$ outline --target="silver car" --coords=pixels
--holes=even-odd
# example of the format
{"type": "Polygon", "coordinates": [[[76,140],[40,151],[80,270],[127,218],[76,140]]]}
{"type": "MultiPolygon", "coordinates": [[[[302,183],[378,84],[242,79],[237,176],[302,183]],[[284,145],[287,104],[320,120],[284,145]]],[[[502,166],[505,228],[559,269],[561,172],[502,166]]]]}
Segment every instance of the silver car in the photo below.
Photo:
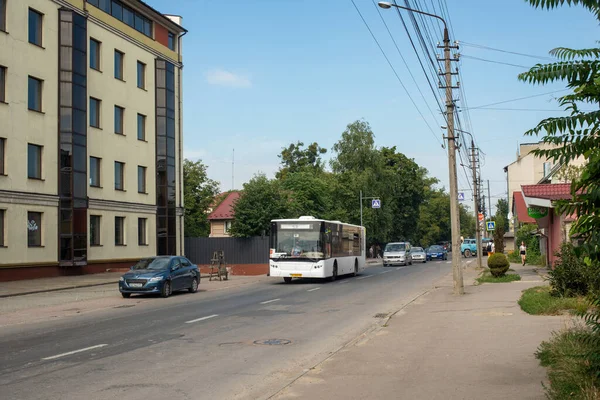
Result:
{"type": "Polygon", "coordinates": [[[421,247],[413,247],[411,251],[412,261],[425,263],[427,262],[427,258],[425,250],[421,247]]]}
{"type": "Polygon", "coordinates": [[[383,260],[383,266],[385,267],[389,265],[412,265],[411,247],[410,243],[406,242],[395,242],[393,243],[388,243],[384,249],[383,260]]]}

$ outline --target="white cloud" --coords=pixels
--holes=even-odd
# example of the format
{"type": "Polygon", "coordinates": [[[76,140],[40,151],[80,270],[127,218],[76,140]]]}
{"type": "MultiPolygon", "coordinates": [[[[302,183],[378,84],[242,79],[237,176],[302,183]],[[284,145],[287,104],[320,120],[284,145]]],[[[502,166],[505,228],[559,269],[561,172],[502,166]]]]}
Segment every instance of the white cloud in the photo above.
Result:
{"type": "Polygon", "coordinates": [[[233,87],[240,88],[247,88],[252,86],[252,82],[250,80],[247,76],[237,74],[221,69],[214,69],[209,71],[205,74],[207,82],[212,85],[217,85],[233,87]]]}

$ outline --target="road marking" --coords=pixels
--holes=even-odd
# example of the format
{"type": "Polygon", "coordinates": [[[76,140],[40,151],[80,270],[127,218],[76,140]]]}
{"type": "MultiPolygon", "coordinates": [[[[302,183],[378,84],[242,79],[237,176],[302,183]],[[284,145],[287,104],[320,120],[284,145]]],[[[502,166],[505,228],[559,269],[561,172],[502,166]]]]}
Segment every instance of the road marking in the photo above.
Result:
{"type": "MultiPolygon", "coordinates": [[[[351,282],[348,280],[343,280],[345,281],[341,281],[337,283],[338,285],[341,284],[346,284],[351,282]]],[[[359,278],[358,278],[356,279],[361,279],[359,278]]]]}
{"type": "Polygon", "coordinates": [[[43,360],[51,360],[71,355],[91,350],[104,347],[108,345],[106,344],[100,344],[98,345],[97,345],[81,349],[56,355],[49,357],[43,358],[43,360]]]}
{"type": "Polygon", "coordinates": [[[215,314],[207,316],[192,320],[184,322],[188,324],[197,322],[205,320],[219,316],[217,315],[219,314],[215,314]]]}
{"type": "Polygon", "coordinates": [[[368,275],[364,276],[357,278],[358,280],[365,279],[375,276],[373,275],[368,275]]]}
{"type": "Polygon", "coordinates": [[[276,298],[278,299],[274,299],[262,302],[259,304],[266,304],[274,302],[281,300],[280,298],[276,298]]]}
{"type": "Polygon", "coordinates": [[[450,264],[452,262],[450,261],[446,261],[446,264],[450,264]]]}
{"type": "Polygon", "coordinates": [[[307,290],[307,292],[311,292],[314,291],[319,290],[322,288],[318,287],[316,288],[315,288],[307,290]]]}
{"type": "Polygon", "coordinates": [[[393,271],[389,270],[386,270],[388,271],[384,271],[378,274],[385,274],[393,271]]]}

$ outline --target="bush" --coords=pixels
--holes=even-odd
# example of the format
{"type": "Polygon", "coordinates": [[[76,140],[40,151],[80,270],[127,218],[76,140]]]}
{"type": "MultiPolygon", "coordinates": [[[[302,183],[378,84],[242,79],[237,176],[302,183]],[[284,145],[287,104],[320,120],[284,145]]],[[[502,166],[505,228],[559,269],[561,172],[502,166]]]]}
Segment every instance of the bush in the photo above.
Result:
{"type": "Polygon", "coordinates": [[[577,256],[573,245],[569,243],[564,243],[556,254],[559,258],[555,264],[554,269],[549,272],[549,281],[552,289],[551,293],[555,296],[585,296],[591,291],[597,291],[598,273],[594,268],[588,266],[581,257],[577,256]]]}
{"type": "Polygon", "coordinates": [[[566,311],[570,311],[578,315],[584,315],[590,308],[590,302],[582,297],[555,297],[550,294],[550,287],[546,286],[539,286],[525,290],[518,302],[522,310],[527,313],[533,315],[558,315],[566,311]]]}
{"type": "Polygon", "coordinates": [[[500,277],[505,275],[509,268],[510,264],[507,258],[504,254],[499,253],[495,253],[488,257],[487,263],[491,273],[495,277],[500,277]]]}

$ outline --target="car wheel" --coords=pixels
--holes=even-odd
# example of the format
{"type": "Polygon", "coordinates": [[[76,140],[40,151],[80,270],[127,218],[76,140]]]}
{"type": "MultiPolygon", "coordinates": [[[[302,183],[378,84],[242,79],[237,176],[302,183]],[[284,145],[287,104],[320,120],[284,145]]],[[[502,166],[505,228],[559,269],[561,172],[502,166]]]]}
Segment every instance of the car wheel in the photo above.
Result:
{"type": "Polygon", "coordinates": [[[467,258],[471,257],[471,251],[467,249],[467,250],[464,251],[464,256],[467,258]]]}
{"type": "Polygon", "coordinates": [[[129,298],[131,297],[131,293],[121,293],[122,297],[125,298],[129,298]]]}
{"type": "Polygon", "coordinates": [[[196,293],[198,288],[198,282],[197,278],[193,278],[192,283],[189,289],[188,289],[190,293],[196,293]]]}
{"type": "Polygon", "coordinates": [[[285,283],[291,283],[292,279],[292,277],[285,277],[283,278],[284,282],[285,283]]]}
{"type": "Polygon", "coordinates": [[[169,281],[165,281],[162,287],[161,292],[161,297],[166,298],[170,296],[172,292],[171,282],[169,281]]]}
{"type": "Polygon", "coordinates": [[[355,278],[358,274],[358,262],[359,261],[355,260],[355,263],[353,275],[355,278]]]}
{"type": "Polygon", "coordinates": [[[333,274],[330,278],[331,283],[337,279],[338,272],[338,268],[337,263],[335,263],[333,269],[333,274]]]}

